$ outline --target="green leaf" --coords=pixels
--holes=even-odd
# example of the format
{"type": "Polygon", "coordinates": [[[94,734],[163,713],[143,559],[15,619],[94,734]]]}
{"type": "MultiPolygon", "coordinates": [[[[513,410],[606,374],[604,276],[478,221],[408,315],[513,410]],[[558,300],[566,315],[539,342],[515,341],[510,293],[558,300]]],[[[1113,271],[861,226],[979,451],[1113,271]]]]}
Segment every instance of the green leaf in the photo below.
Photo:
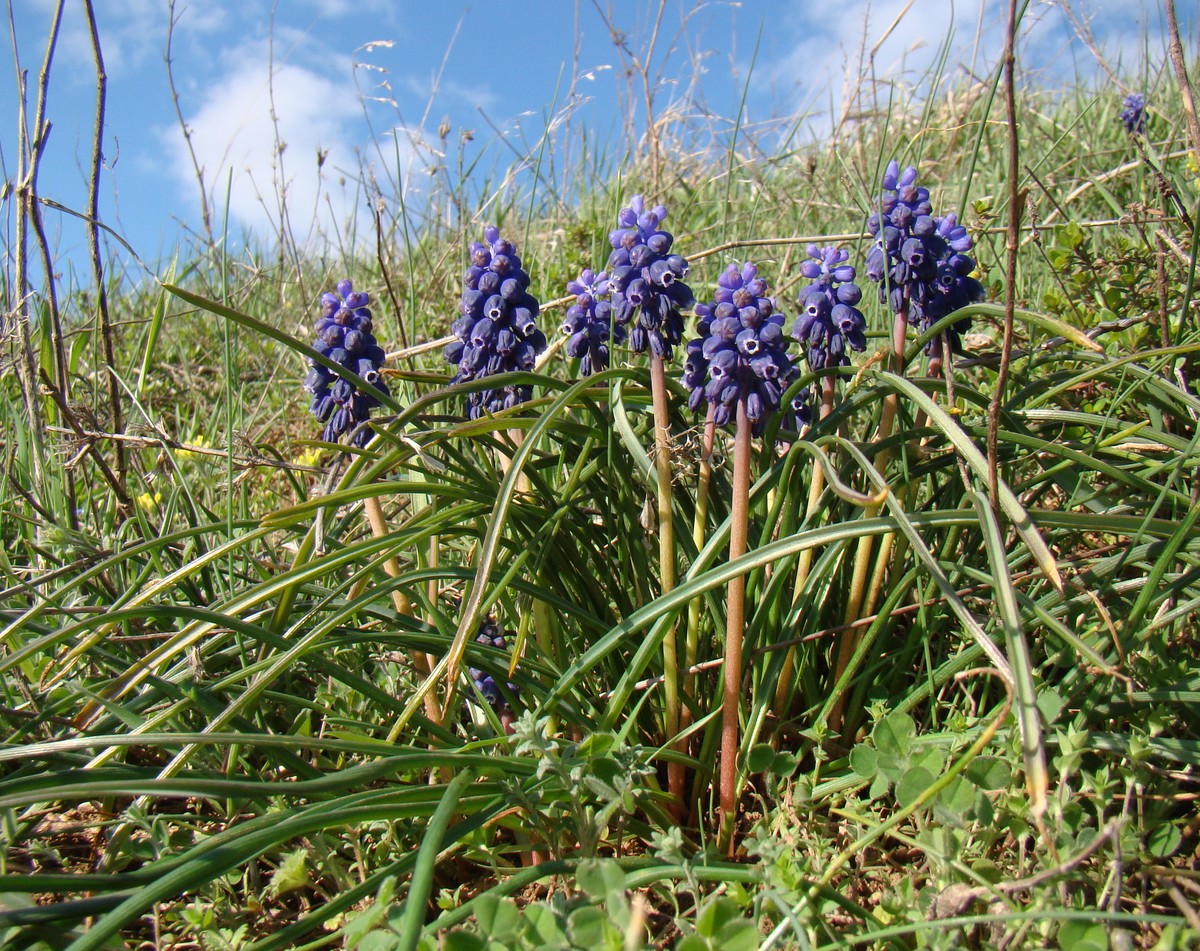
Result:
{"type": "Polygon", "coordinates": [[[741,920],[729,922],[722,927],[713,943],[718,948],[722,951],[753,951],[760,947],[761,935],[755,922],[750,920],[742,919],[741,920]]]}
{"type": "Polygon", "coordinates": [[[798,759],[792,752],[782,751],[775,755],[770,767],[770,772],[774,775],[784,779],[790,778],[794,773],[799,763],[798,759]]]}
{"type": "Polygon", "coordinates": [[[976,786],[967,780],[959,777],[946,786],[937,796],[937,805],[956,820],[961,821],[972,808],[975,803],[978,791],[976,786]]]}
{"type": "Polygon", "coordinates": [[[575,910],[568,917],[567,928],[569,936],[574,945],[584,948],[597,949],[605,947],[617,932],[602,908],[588,905],[575,910]]]}
{"type": "Polygon", "coordinates": [[[914,766],[906,771],[897,784],[895,792],[897,803],[903,808],[912,804],[936,781],[936,776],[926,768],[922,766],[914,766]]]}
{"type": "Polygon", "coordinates": [[[610,896],[623,894],[625,890],[625,874],[616,860],[608,858],[585,860],[579,863],[576,873],[577,884],[586,893],[596,899],[607,900],[610,896]]]}
{"type": "Polygon", "coordinates": [[[475,917],[481,932],[497,940],[503,940],[516,932],[521,923],[520,911],[511,900],[492,895],[482,895],[476,903],[475,917]]]}
{"type": "Polygon", "coordinates": [[[484,951],[487,946],[487,940],[482,936],[473,932],[462,930],[456,930],[447,933],[443,939],[443,951],[484,951]]]}
{"type": "Polygon", "coordinates": [[[875,749],[864,744],[858,744],[851,751],[849,758],[849,765],[856,775],[864,779],[871,779],[878,773],[878,756],[875,749]]]}
{"type": "Polygon", "coordinates": [[[363,937],[357,946],[357,951],[393,951],[401,947],[400,937],[391,931],[377,930],[369,933],[363,937]]]}
{"type": "MultiPolygon", "coordinates": [[[[347,915],[347,921],[342,930],[343,946],[349,949],[357,948],[359,942],[380,925],[388,915],[389,907],[387,900],[381,900],[377,897],[371,904],[361,910],[353,912],[347,915]]],[[[394,883],[394,879],[389,878],[384,884],[394,883]]]]}
{"type": "Polygon", "coordinates": [[[555,947],[565,944],[566,938],[562,922],[550,907],[542,903],[535,903],[524,909],[524,936],[534,947],[555,947]]]}
{"type": "Polygon", "coordinates": [[[309,885],[307,862],[308,853],[306,849],[297,849],[288,854],[273,873],[268,886],[267,893],[272,898],[305,888],[309,885]]]}
{"type": "Polygon", "coordinates": [[[946,755],[943,749],[936,747],[929,747],[918,752],[910,757],[911,765],[923,767],[933,774],[938,775],[943,771],[946,761],[946,755]]]}
{"type": "Polygon", "coordinates": [[[754,773],[766,772],[771,767],[776,755],[774,748],[768,744],[757,744],[749,751],[746,761],[747,771],[754,773]]]}
{"type": "Polygon", "coordinates": [[[966,767],[966,776],[979,787],[986,791],[995,791],[1005,789],[1009,786],[1012,776],[1012,770],[1010,765],[1006,760],[991,756],[979,756],[966,767]]]}
{"type": "Polygon", "coordinates": [[[1048,687],[1040,691],[1037,700],[1037,706],[1040,713],[1047,725],[1053,724],[1066,703],[1054,688],[1048,687]]]}
{"type": "Polygon", "coordinates": [[[1067,223],[1066,227],[1060,230],[1057,236],[1059,244],[1066,248],[1073,250],[1081,246],[1086,238],[1083,229],[1076,221],[1072,220],[1067,223]]]}
{"type": "Polygon", "coordinates": [[[1108,936],[1104,925],[1087,921],[1072,920],[1064,922],[1059,928],[1058,937],[1059,947],[1089,951],[1105,951],[1108,947],[1108,936]]]}
{"type": "Polygon", "coordinates": [[[907,713],[899,712],[892,712],[876,723],[872,733],[876,749],[882,754],[901,759],[907,758],[916,732],[915,723],[907,713]]]}
{"type": "Polygon", "coordinates": [[[696,933],[710,939],[715,939],[720,931],[729,923],[742,920],[742,913],[740,907],[731,898],[719,897],[705,903],[698,914],[696,920],[696,933]]]}
{"type": "Polygon", "coordinates": [[[1148,836],[1146,842],[1147,851],[1156,858],[1164,858],[1173,854],[1180,846],[1182,839],[1181,831],[1175,825],[1164,823],[1155,827],[1148,836]]]}

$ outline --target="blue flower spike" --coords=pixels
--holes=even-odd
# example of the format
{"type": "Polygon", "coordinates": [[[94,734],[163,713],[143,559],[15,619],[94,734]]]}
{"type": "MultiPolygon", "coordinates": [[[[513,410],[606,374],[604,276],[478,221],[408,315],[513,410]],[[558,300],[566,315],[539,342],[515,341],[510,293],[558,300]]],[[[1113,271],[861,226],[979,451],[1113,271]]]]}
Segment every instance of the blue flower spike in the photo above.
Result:
{"type": "MultiPolygon", "coordinates": [[[[867,230],[875,240],[866,261],[867,277],[879,284],[879,300],[897,314],[906,313],[908,322],[924,331],[940,319],[969,304],[983,300],[986,290],[972,275],[976,262],[965,253],[972,249],[973,241],[953,212],[941,218],[933,215],[928,189],[917,185],[917,170],[911,166],[902,171],[893,159],[886,169],[876,207],[867,220],[867,230]]],[[[945,333],[952,351],[961,353],[961,336],[970,326],[969,318],[955,322],[945,333]]]]}
{"type": "Polygon", "coordinates": [[[684,326],[682,311],[692,306],[694,299],[690,288],[683,280],[689,270],[685,257],[672,252],[673,235],[660,227],[669,212],[661,204],[648,209],[642,196],[636,194],[618,216],[618,228],[610,232],[609,239],[613,249],[608,261],[607,271],[612,320],[617,327],[628,328],[629,348],[638,353],[648,351],[666,361],[672,357],[674,347],[681,343],[684,326]]]}
{"type": "Polygon", "coordinates": [[[1146,118],[1145,109],[1147,100],[1143,94],[1133,93],[1123,98],[1123,110],[1119,116],[1129,135],[1144,134],[1146,127],[1146,118]]]}
{"type": "Polygon", "coordinates": [[[377,394],[388,394],[389,390],[380,372],[386,355],[372,334],[373,321],[367,292],[355,291],[349,279],[338,282],[336,293],[324,293],[321,299],[321,315],[315,323],[314,349],[364,380],[373,390],[361,391],[311,358],[304,386],[312,396],[310,411],[324,426],[322,440],[336,442],[353,430],[352,444],[363,448],[372,436],[370,429],[361,425],[369,418],[371,410],[381,404],[377,394]]]}
{"type": "Polygon", "coordinates": [[[689,405],[695,411],[707,402],[716,425],[725,425],[735,421],[738,401],[742,402],[756,434],[761,434],[769,415],[779,409],[782,394],[797,372],[786,351],[788,342],[783,330],[784,316],[777,312],[775,301],[767,295],[768,285],[751,262],[739,266],[733,263],[719,276],[714,302],[696,306],[698,337],[688,342],[682,381],[689,390],[689,405]]]}
{"type": "MultiPolygon", "coordinates": [[[[541,306],[528,290],[530,279],[513,244],[502,237],[497,226],[487,226],[482,242],[474,242],[470,247],[470,264],[464,274],[464,288],[460,302],[460,316],[450,328],[457,339],[446,346],[443,358],[458,368],[450,383],[464,382],[513,371],[534,369],[537,356],[546,349],[547,339],[535,322],[541,306]]],[[[532,398],[532,386],[521,384],[473,392],[468,397],[468,415],[472,419],[506,410],[532,398]]]]}
{"type": "MultiPolygon", "coordinates": [[[[506,690],[502,691],[493,676],[482,669],[471,667],[468,672],[476,689],[483,698],[499,716],[506,729],[511,732],[512,710],[509,698],[515,699],[519,693],[519,688],[511,682],[506,682],[506,690]]],[[[493,619],[489,618],[480,623],[475,640],[480,645],[503,651],[508,649],[507,635],[512,635],[511,631],[503,632],[493,619]]]]}
{"type": "Polygon", "coordinates": [[[614,322],[610,287],[607,272],[596,273],[590,269],[585,269],[578,278],[567,283],[567,292],[576,295],[575,303],[567,309],[561,329],[568,337],[565,349],[569,357],[580,359],[580,372],[585,376],[605,369],[610,365],[610,345],[623,343],[626,338],[626,327],[614,322]]]}

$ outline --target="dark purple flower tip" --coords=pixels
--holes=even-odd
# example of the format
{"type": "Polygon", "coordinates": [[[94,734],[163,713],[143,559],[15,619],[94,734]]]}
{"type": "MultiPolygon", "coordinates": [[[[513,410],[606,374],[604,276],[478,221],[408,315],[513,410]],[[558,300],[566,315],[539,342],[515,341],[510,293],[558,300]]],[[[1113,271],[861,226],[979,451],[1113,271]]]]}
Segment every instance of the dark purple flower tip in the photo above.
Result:
{"type": "Polygon", "coordinates": [[[493,245],[499,240],[500,232],[498,227],[494,225],[489,225],[485,227],[484,234],[485,242],[489,245],[493,245]]]}
{"type": "Polygon", "coordinates": [[[1123,109],[1119,117],[1129,134],[1141,133],[1145,132],[1146,120],[1145,110],[1146,98],[1143,94],[1134,93],[1125,97],[1123,101],[1123,109]]]}
{"type": "Polygon", "coordinates": [[[882,182],[883,189],[890,191],[896,189],[900,171],[898,163],[894,158],[888,164],[885,171],[882,182]]]}
{"type": "Polygon", "coordinates": [[[344,279],[337,284],[337,294],[343,299],[349,298],[353,290],[353,283],[348,279],[344,279]]]}
{"type": "Polygon", "coordinates": [[[669,232],[659,231],[649,236],[646,243],[648,248],[655,254],[660,255],[667,255],[673,243],[673,237],[669,232]]]}
{"type": "Polygon", "coordinates": [[[927,250],[924,242],[917,238],[908,238],[903,244],[901,248],[901,256],[903,260],[911,266],[918,267],[924,264],[926,260],[927,250]]]}

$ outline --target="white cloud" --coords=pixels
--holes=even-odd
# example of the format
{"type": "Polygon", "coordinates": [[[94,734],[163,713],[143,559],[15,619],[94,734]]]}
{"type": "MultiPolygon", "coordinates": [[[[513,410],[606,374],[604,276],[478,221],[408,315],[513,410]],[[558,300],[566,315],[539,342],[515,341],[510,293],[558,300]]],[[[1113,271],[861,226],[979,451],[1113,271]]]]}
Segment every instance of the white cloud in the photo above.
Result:
{"type": "MultiPolygon", "coordinates": [[[[306,67],[292,64],[277,65],[272,75],[261,48],[248,43],[245,48],[231,50],[226,60],[241,65],[203,89],[203,99],[187,120],[217,229],[228,183],[230,220],[260,240],[275,240],[284,232],[303,247],[315,240],[355,240],[354,232],[369,233],[373,227],[364,180],[376,180],[385,188],[396,159],[389,145],[388,169],[376,176],[369,167],[378,150],[371,144],[359,96],[352,83],[337,81],[306,67]]],[[[179,185],[181,195],[193,200],[198,187],[190,153],[178,127],[157,131],[166,152],[170,173],[179,185]]],[[[406,190],[415,166],[421,165],[420,136],[405,128],[394,128],[406,190]]]]}
{"type": "MultiPolygon", "coordinates": [[[[228,181],[230,214],[237,224],[263,239],[271,239],[281,232],[281,195],[287,216],[282,226],[300,243],[313,234],[332,234],[344,227],[361,195],[358,185],[361,158],[356,147],[361,137],[361,108],[352,85],[333,81],[308,68],[289,64],[277,66],[270,84],[266,59],[242,50],[241,67],[206,89],[202,103],[187,120],[213,208],[222,208],[228,181]]],[[[185,196],[195,196],[195,174],[185,143],[179,130],[162,130],[159,137],[165,144],[171,171],[185,196]]]]}
{"type": "MultiPolygon", "coordinates": [[[[836,16],[818,16],[806,5],[798,6],[792,22],[780,24],[793,40],[782,43],[783,53],[760,74],[759,83],[774,90],[778,107],[786,114],[799,103],[827,103],[832,89],[835,111],[841,111],[845,99],[867,88],[857,82],[859,74],[868,75],[869,57],[873,49],[875,76],[929,91],[928,76],[946,46],[945,76],[962,76],[965,70],[979,78],[998,63],[1004,46],[1007,4],[999,0],[915,0],[907,11],[908,0],[851,0],[838,9],[836,16]]],[[[1088,0],[1071,4],[1044,0],[1030,4],[1022,24],[1017,70],[1027,77],[1032,73],[1051,83],[1099,73],[1102,68],[1063,10],[1068,5],[1085,17],[1095,39],[1095,49],[1111,66],[1134,70],[1144,54],[1161,59],[1164,47],[1162,15],[1157,5],[1146,0],[1088,0]]],[[[820,131],[828,128],[828,115],[816,123],[820,131]]]]}

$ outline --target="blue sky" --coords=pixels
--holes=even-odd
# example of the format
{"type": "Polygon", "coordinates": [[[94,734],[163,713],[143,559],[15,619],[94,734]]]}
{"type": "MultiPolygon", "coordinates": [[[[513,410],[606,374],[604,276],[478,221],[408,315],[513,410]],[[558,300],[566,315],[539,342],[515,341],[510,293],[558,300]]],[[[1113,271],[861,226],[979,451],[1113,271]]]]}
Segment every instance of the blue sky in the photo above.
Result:
{"type": "MultiPolygon", "coordinates": [[[[366,209],[363,179],[373,179],[389,201],[401,186],[415,208],[430,188],[431,168],[447,160],[453,170],[462,132],[474,132],[463,153],[474,177],[492,184],[553,125],[557,156],[587,128],[590,142],[618,150],[631,103],[627,65],[648,51],[660,5],[646,0],[515,0],[472,4],[436,0],[176,0],[171,51],[177,92],[219,226],[228,188],[231,231],[268,240],[279,227],[278,190],[286,186],[290,231],[301,239],[312,229],[329,235],[366,209]]],[[[798,125],[802,135],[819,135],[843,103],[843,76],[855,71],[860,49],[873,47],[893,27],[876,55],[877,71],[916,83],[948,35],[950,74],[982,73],[1000,53],[1003,6],[1000,0],[915,0],[905,13],[906,0],[752,0],[667,1],[650,62],[655,113],[677,108],[720,139],[745,92],[745,121],[757,128],[798,125]]],[[[172,103],[164,64],[170,18],[168,0],[95,0],[109,80],[102,218],[153,264],[200,226],[200,188],[172,103]]],[[[1165,62],[1162,11],[1155,1],[1076,0],[1074,25],[1062,4],[1032,1],[1021,65],[1063,83],[1073,75],[1102,76],[1078,28],[1086,22],[1097,49],[1127,72],[1156,74],[1165,62]]],[[[40,181],[41,193],[75,209],[84,209],[94,103],[94,72],[81,3],[67,3],[50,86],[48,118],[54,124],[40,181]]],[[[43,57],[54,0],[15,0],[18,56],[34,80],[43,57]]],[[[0,70],[0,172],[9,180],[16,174],[16,95],[13,69],[0,70]]],[[[77,223],[50,214],[50,231],[64,258],[74,261],[84,238],[77,223]]],[[[1192,50],[1196,48],[1196,15],[1190,0],[1178,2],[1192,50]]],[[[640,125],[645,107],[637,86],[633,102],[640,125]]],[[[8,202],[4,226],[7,245],[12,213],[8,202]]]]}

